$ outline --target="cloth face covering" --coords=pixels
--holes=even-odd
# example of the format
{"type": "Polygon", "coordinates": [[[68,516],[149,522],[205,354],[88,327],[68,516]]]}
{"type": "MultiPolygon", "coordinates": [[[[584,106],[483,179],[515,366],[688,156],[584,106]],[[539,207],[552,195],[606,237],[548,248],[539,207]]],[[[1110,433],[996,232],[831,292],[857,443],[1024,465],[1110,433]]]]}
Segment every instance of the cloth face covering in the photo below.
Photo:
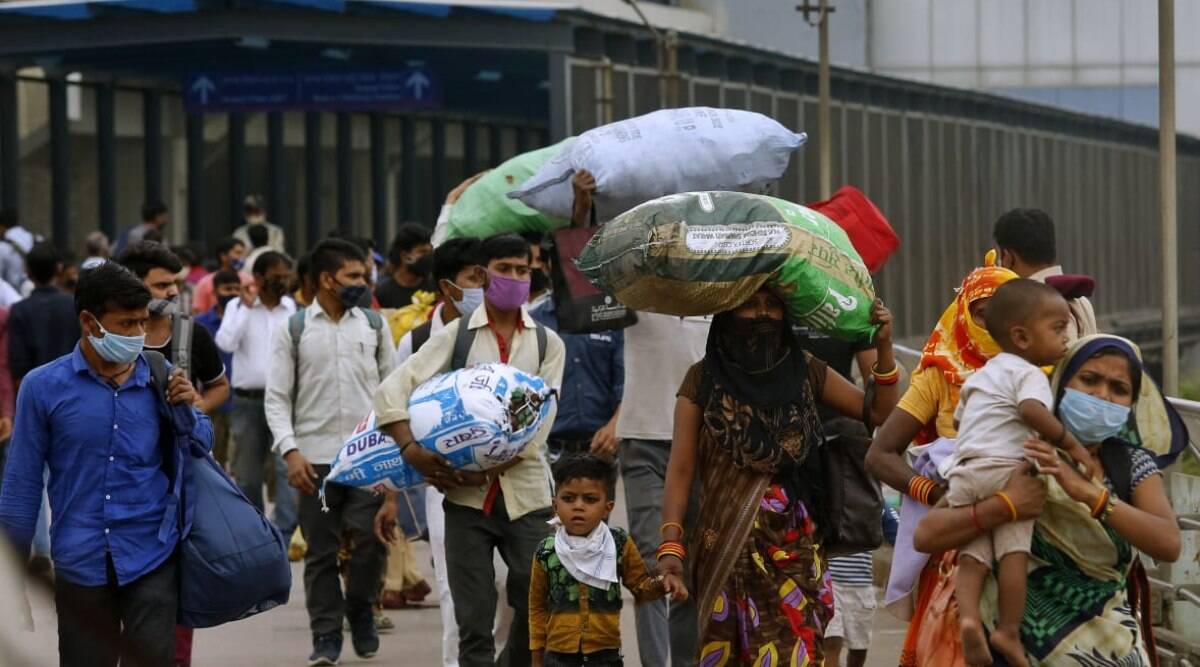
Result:
{"type": "Polygon", "coordinates": [[[487,300],[494,306],[502,311],[515,311],[528,301],[530,290],[530,282],[526,280],[520,280],[496,274],[490,272],[490,283],[486,291],[487,300]]]}
{"type": "Polygon", "coordinates": [[[954,302],[946,308],[923,349],[920,368],[936,367],[942,372],[947,382],[954,386],[961,386],[973,371],[981,367],[1001,350],[984,328],[976,324],[970,313],[970,305],[978,300],[991,297],[1001,285],[1019,277],[1014,272],[1000,267],[991,266],[974,269],[965,279],[954,302]]]}

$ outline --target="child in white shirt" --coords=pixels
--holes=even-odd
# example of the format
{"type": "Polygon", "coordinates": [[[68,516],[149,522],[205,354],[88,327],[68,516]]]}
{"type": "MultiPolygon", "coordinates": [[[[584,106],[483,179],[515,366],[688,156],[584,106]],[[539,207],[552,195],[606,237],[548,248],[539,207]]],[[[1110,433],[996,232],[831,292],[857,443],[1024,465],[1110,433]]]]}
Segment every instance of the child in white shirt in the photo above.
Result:
{"type": "MultiPolygon", "coordinates": [[[[963,383],[956,418],[960,421],[955,453],[939,469],[950,485],[946,498],[950,506],[971,506],[998,493],[1024,458],[1024,444],[1033,437],[1054,443],[1092,473],[1089,453],[1053,414],[1053,395],[1043,367],[1054,364],[1068,349],[1067,331],[1071,316],[1067,303],[1056,290],[1036,281],[1021,279],[1003,284],[990,299],[985,315],[988,332],[1003,351],[963,383]]],[[[1033,521],[1018,521],[1014,507],[1013,521],[975,539],[960,554],[956,587],[965,662],[972,666],[993,664],[980,617],[979,603],[984,582],[993,563],[998,560],[999,618],[990,643],[1014,667],[1028,666],[1019,637],[1019,625],[1025,606],[1026,563],[1032,538],[1033,521]]]]}

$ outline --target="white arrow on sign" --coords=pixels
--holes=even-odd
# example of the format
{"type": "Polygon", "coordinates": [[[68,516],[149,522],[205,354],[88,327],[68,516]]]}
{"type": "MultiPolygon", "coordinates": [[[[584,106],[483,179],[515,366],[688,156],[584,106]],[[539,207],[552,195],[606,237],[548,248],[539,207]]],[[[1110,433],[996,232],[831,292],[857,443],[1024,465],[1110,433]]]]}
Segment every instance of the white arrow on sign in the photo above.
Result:
{"type": "Polygon", "coordinates": [[[405,87],[410,89],[414,98],[419,102],[423,99],[425,91],[431,84],[430,80],[421,70],[416,70],[405,80],[405,87]]]}
{"type": "Polygon", "coordinates": [[[201,104],[206,106],[209,102],[209,96],[216,91],[216,86],[212,80],[205,76],[202,76],[195,81],[191,87],[192,92],[199,94],[201,104]]]}

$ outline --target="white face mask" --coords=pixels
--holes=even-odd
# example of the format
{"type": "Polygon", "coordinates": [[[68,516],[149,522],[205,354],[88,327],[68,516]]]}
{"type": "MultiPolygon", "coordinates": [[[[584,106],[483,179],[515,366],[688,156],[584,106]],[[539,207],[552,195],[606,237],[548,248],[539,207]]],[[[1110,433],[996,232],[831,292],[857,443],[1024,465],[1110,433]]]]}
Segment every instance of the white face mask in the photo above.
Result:
{"type": "Polygon", "coordinates": [[[250,224],[262,224],[265,220],[265,215],[261,213],[246,216],[246,222],[250,224]]]}

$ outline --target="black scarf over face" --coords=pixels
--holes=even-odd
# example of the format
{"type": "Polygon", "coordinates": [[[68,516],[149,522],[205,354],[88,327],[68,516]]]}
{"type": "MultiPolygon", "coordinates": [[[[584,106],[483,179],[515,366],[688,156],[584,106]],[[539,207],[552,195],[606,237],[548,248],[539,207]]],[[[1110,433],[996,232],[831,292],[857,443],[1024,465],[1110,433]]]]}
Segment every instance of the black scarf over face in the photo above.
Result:
{"type": "Polygon", "coordinates": [[[708,338],[701,383],[701,403],[705,427],[717,446],[726,450],[737,466],[772,475],[794,488],[810,452],[821,443],[822,429],[812,388],[808,380],[808,364],[789,321],[764,318],[739,318],[728,312],[715,316],[708,338]]]}

